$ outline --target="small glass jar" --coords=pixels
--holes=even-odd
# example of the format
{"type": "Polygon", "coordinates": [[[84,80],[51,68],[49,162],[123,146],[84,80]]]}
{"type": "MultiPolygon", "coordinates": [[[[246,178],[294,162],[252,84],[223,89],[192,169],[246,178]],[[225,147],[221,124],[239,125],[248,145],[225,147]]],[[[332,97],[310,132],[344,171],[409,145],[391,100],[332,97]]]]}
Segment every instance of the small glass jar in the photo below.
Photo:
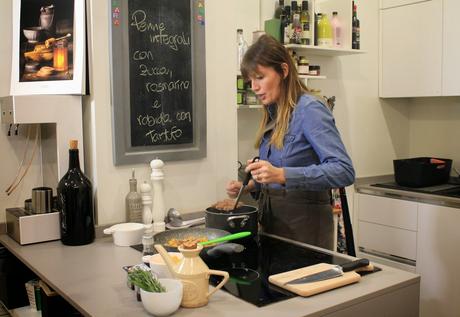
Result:
{"type": "Polygon", "coordinates": [[[153,255],[154,253],[154,240],[152,235],[146,235],[148,234],[144,235],[143,235],[142,239],[143,251],[142,250],[143,256],[149,255],[153,255]]]}
{"type": "Polygon", "coordinates": [[[306,57],[302,56],[299,56],[298,69],[298,73],[302,75],[308,75],[309,73],[309,61],[306,57]]]}
{"type": "Polygon", "coordinates": [[[319,76],[320,74],[320,66],[318,65],[310,65],[309,68],[309,75],[315,76],[319,76]]]}

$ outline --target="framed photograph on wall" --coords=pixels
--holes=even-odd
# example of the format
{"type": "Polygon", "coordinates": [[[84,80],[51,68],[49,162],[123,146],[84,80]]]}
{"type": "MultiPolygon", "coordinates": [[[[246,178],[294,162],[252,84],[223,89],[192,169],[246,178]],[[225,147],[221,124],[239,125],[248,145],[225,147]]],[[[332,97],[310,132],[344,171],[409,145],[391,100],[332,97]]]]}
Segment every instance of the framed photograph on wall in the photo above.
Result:
{"type": "Polygon", "coordinates": [[[13,0],[13,44],[11,82],[11,95],[56,94],[72,94],[81,95],[85,94],[86,82],[86,61],[85,0],[13,0]]]}

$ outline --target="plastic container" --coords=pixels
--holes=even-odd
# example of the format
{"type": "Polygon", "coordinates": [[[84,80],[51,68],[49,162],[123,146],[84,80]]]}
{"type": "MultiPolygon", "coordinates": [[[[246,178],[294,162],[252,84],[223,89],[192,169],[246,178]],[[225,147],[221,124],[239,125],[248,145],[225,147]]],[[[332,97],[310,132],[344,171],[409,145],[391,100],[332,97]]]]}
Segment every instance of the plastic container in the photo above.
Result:
{"type": "Polygon", "coordinates": [[[425,157],[416,157],[418,158],[402,159],[393,161],[395,180],[398,185],[408,187],[424,187],[447,183],[449,179],[452,162],[452,160],[439,158],[425,157]]]}

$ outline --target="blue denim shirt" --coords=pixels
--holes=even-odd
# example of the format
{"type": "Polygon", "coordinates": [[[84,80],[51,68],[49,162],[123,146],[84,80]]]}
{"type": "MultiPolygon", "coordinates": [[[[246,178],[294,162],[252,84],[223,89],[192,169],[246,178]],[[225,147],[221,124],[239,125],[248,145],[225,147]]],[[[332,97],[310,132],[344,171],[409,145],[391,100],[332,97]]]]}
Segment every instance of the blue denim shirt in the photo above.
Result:
{"type": "MultiPolygon", "coordinates": [[[[317,191],[348,186],[354,182],[355,173],[352,164],[341,139],[331,112],[328,108],[313,97],[308,95],[303,95],[299,100],[291,116],[289,128],[284,138],[284,145],[282,149],[278,149],[269,143],[272,130],[266,132],[259,148],[259,155],[261,160],[266,160],[276,167],[284,167],[286,182],[284,186],[277,184],[269,184],[269,188],[277,189],[317,191]]],[[[276,116],[276,105],[271,105],[268,109],[271,119],[274,120],[276,116]]]]}

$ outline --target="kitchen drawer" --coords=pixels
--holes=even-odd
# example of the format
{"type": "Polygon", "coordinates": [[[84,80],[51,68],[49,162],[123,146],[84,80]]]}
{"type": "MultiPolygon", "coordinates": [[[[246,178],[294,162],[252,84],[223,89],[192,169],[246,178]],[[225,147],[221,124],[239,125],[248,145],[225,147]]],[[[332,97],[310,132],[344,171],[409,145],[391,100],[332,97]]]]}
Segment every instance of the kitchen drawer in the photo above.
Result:
{"type": "Polygon", "coordinates": [[[362,194],[358,194],[358,220],[388,226],[409,230],[416,231],[417,229],[417,203],[415,202],[408,201],[377,196],[362,194]]]}
{"type": "Polygon", "coordinates": [[[362,221],[359,221],[359,247],[400,257],[416,261],[416,248],[417,232],[413,231],[400,229],[362,221]]]}
{"type": "Polygon", "coordinates": [[[380,9],[385,9],[393,7],[407,5],[421,2],[432,1],[430,0],[381,0],[380,5],[380,9]]]}

